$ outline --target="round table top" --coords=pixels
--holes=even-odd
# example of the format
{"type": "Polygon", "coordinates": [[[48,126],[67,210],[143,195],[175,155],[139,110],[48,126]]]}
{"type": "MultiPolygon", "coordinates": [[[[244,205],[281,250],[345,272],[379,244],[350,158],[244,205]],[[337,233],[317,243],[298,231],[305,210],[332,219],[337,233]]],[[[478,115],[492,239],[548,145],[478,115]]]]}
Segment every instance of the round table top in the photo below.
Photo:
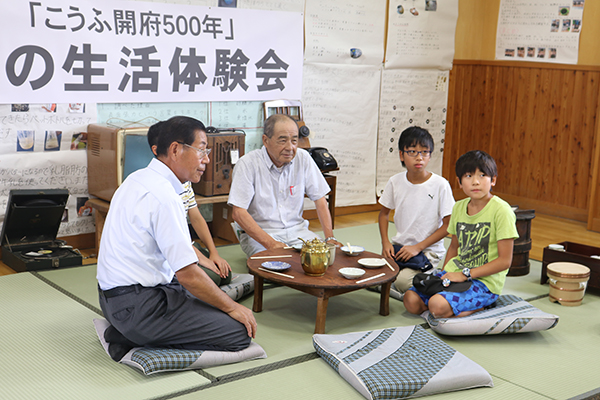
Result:
{"type": "Polygon", "coordinates": [[[246,261],[251,274],[288,286],[297,286],[317,288],[357,288],[374,286],[383,284],[395,279],[399,271],[396,265],[388,260],[394,271],[387,264],[377,268],[365,268],[357,262],[362,258],[382,258],[381,255],[365,251],[356,256],[348,256],[337,247],[334,263],[328,267],[324,275],[318,277],[306,275],[301,267],[301,253],[293,249],[283,249],[267,250],[255,254],[246,261]],[[292,265],[289,269],[274,272],[292,276],[292,278],[261,270],[262,263],[271,261],[282,261],[292,265]],[[365,274],[356,279],[346,279],[338,270],[345,267],[353,267],[365,270],[365,274]],[[379,277],[362,282],[361,281],[381,274],[385,274],[379,277]],[[260,258],[254,259],[254,257],[270,257],[268,258],[260,258]],[[282,257],[270,258],[274,256],[282,257]]]}

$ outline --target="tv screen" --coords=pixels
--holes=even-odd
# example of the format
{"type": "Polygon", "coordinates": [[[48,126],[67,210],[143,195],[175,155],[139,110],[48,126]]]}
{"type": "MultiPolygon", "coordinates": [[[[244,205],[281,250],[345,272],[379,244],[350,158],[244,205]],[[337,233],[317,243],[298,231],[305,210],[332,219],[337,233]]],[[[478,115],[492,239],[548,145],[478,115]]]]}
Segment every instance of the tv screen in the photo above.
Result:
{"type": "Polygon", "coordinates": [[[122,181],[124,181],[128,175],[139,169],[144,168],[148,165],[154,156],[149,146],[147,136],[145,135],[125,134],[124,139],[124,150],[123,173],[122,181]]]}

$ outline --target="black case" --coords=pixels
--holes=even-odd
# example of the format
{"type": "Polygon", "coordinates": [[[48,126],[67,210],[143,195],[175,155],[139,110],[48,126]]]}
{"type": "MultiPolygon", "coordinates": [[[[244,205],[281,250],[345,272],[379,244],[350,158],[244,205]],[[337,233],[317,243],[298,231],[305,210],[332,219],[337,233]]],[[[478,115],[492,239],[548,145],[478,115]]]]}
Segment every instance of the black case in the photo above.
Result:
{"type": "Polygon", "coordinates": [[[306,149],[310,154],[317,165],[322,172],[332,171],[338,169],[338,165],[336,160],[326,148],[320,147],[311,147],[306,149]]]}
{"type": "Polygon", "coordinates": [[[82,265],[82,256],[78,253],[69,248],[64,248],[64,241],[56,241],[56,237],[69,194],[67,189],[42,189],[38,190],[10,190],[1,236],[2,254],[2,261],[17,272],[40,270],[82,265]],[[43,249],[50,250],[53,252],[37,257],[26,256],[25,253],[38,251],[43,249]]]}

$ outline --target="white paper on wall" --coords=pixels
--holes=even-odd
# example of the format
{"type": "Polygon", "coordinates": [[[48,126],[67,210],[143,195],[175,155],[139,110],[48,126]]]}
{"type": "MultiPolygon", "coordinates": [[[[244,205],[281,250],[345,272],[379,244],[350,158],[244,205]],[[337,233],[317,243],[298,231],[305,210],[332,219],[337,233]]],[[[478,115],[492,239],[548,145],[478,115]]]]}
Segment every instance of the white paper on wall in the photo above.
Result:
{"type": "Polygon", "coordinates": [[[501,0],[498,21],[496,41],[496,59],[521,61],[577,64],[579,48],[579,40],[585,0],[575,0],[558,2],[554,0],[538,0],[534,1],[516,0],[501,0]]]}
{"type": "Polygon", "coordinates": [[[383,62],[385,19],[386,0],[372,0],[368,2],[361,0],[350,0],[334,3],[317,0],[307,0],[305,18],[305,63],[326,63],[360,65],[379,65],[383,62]]]}
{"type": "Polygon", "coordinates": [[[68,189],[70,194],[67,206],[68,211],[59,231],[59,236],[67,236],[95,232],[90,210],[82,208],[88,197],[86,143],[87,145],[87,125],[97,120],[96,105],[79,103],[54,103],[50,104],[0,104],[0,221],[3,221],[10,189],[68,189]]]}
{"type": "Polygon", "coordinates": [[[356,66],[321,64],[307,64],[304,68],[303,107],[304,111],[304,120],[311,131],[311,147],[326,147],[338,162],[340,170],[331,173],[338,176],[336,206],[344,206],[368,204],[375,204],[376,151],[379,89],[381,72],[380,67],[370,66],[356,66]]]}
{"type": "Polygon", "coordinates": [[[90,208],[84,206],[88,198],[87,158],[85,149],[76,151],[54,152],[33,152],[26,155],[19,153],[8,154],[2,155],[0,162],[0,227],[3,223],[7,205],[8,196],[11,189],[21,190],[26,189],[69,189],[69,197],[65,213],[58,232],[59,237],[75,235],[94,232],[94,223],[90,208]]]}
{"type": "Polygon", "coordinates": [[[300,12],[304,12],[304,8],[305,2],[304,0],[237,0],[237,7],[240,8],[257,9],[277,11],[300,12]]]}
{"type": "Polygon", "coordinates": [[[454,56],[454,42],[456,23],[458,16],[458,0],[403,0],[389,1],[388,33],[385,65],[385,69],[398,68],[433,68],[445,70],[451,69],[454,56]]]}
{"type": "Polygon", "coordinates": [[[386,184],[390,177],[405,170],[401,165],[399,157],[398,139],[402,131],[411,126],[419,126],[429,131],[434,140],[434,150],[426,169],[441,176],[447,110],[448,84],[449,71],[445,71],[413,69],[415,70],[384,70],[382,76],[377,157],[377,195],[380,196],[386,184]]]}

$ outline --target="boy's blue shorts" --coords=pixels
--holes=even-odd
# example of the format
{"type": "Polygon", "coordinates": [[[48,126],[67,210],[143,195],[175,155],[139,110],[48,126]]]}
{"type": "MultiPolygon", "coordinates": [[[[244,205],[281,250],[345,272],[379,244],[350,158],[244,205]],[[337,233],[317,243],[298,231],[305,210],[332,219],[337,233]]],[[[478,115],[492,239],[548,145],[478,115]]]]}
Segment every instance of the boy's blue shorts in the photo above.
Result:
{"type": "MultiPolygon", "coordinates": [[[[471,311],[491,305],[497,300],[499,296],[491,292],[484,283],[478,280],[474,279],[470,288],[463,292],[442,291],[437,293],[445,298],[453,310],[454,315],[458,315],[464,311],[471,311]]],[[[430,296],[427,296],[421,293],[412,286],[409,290],[416,292],[427,306],[430,296]]],[[[434,274],[440,277],[446,273],[443,271],[439,271],[434,274]]]]}

